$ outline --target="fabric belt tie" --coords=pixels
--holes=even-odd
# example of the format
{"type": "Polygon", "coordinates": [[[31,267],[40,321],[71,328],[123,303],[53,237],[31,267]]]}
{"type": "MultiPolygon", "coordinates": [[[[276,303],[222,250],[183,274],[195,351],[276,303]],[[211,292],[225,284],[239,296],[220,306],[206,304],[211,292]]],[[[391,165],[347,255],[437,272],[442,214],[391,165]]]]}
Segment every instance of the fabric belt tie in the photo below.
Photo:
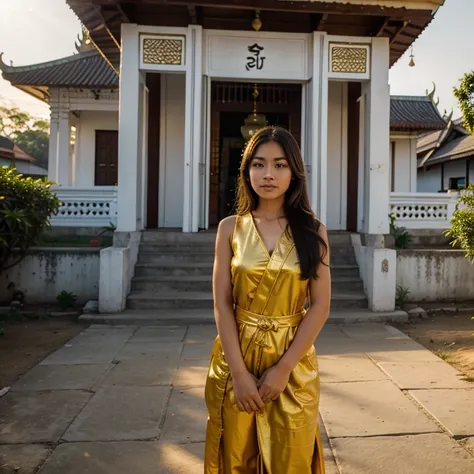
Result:
{"type": "Polygon", "coordinates": [[[304,310],[295,314],[289,315],[270,317],[248,311],[236,306],[235,307],[235,315],[238,323],[245,324],[256,328],[255,344],[264,347],[272,347],[270,335],[270,331],[274,331],[276,332],[281,329],[287,329],[293,327],[298,327],[305,314],[304,310]]]}

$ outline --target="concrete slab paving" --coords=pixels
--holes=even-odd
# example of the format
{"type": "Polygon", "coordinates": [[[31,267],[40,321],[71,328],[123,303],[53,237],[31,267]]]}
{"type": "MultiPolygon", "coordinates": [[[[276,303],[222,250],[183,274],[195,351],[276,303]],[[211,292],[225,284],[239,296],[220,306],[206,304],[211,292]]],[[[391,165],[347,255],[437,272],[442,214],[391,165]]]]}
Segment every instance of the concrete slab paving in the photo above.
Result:
{"type": "Polygon", "coordinates": [[[471,389],[453,389],[449,390],[441,389],[434,389],[432,390],[423,390],[409,391],[409,394],[412,396],[441,423],[450,434],[455,437],[470,437],[474,436],[474,391],[471,389]]]}
{"type": "Polygon", "coordinates": [[[163,427],[163,432],[160,439],[168,443],[177,443],[200,442],[205,441],[205,434],[208,414],[204,398],[204,387],[194,387],[185,389],[174,388],[169,401],[165,423],[163,427]]]}
{"type": "Polygon", "coordinates": [[[210,360],[213,345],[213,341],[209,342],[204,343],[200,343],[190,344],[186,343],[184,347],[183,352],[181,356],[183,360],[210,360]]]}
{"type": "Polygon", "coordinates": [[[145,474],[155,473],[164,474],[197,474],[203,472],[203,458],[204,448],[203,443],[194,443],[181,445],[153,442],[128,441],[128,442],[67,443],[58,446],[39,472],[39,474],[113,474],[122,473],[145,474]]]}
{"type": "Polygon", "coordinates": [[[209,360],[201,360],[182,360],[179,367],[176,377],[173,384],[176,387],[200,387],[205,386],[209,365],[209,360]]]}
{"type": "Polygon", "coordinates": [[[124,344],[122,337],[111,335],[110,339],[107,338],[102,344],[94,343],[67,343],[61,348],[43,360],[40,365],[73,365],[96,364],[107,364],[111,363],[116,354],[120,351],[124,344]]]}
{"type": "Polygon", "coordinates": [[[333,357],[319,356],[319,368],[321,380],[327,383],[369,381],[386,380],[389,378],[373,361],[366,357],[341,357],[337,358],[333,357]]]}
{"type": "Polygon", "coordinates": [[[115,361],[152,359],[152,358],[164,360],[169,360],[173,361],[180,356],[183,348],[183,343],[179,342],[127,342],[123,347],[116,355],[114,358],[115,361]]]}
{"type": "Polygon", "coordinates": [[[466,474],[474,472],[474,458],[455,441],[445,434],[421,434],[409,436],[341,438],[332,439],[335,450],[335,454],[341,466],[341,474],[419,474],[423,473],[436,474],[466,474]]]}
{"type": "Polygon", "coordinates": [[[94,344],[101,345],[104,343],[108,344],[112,342],[119,344],[124,344],[135,332],[138,329],[134,327],[114,327],[109,330],[105,328],[96,328],[88,327],[69,341],[69,344],[76,344],[80,343],[87,344],[94,344]]]}
{"type": "Polygon", "coordinates": [[[361,349],[373,360],[378,363],[386,362],[390,363],[419,362],[417,363],[434,362],[439,362],[441,359],[426,349],[420,344],[410,339],[390,339],[386,340],[372,340],[360,341],[361,349]]]}
{"type": "Polygon", "coordinates": [[[177,326],[175,327],[142,327],[137,330],[129,340],[128,342],[135,342],[139,343],[150,342],[154,343],[159,342],[179,342],[183,340],[187,332],[188,328],[185,326],[177,326]]]}
{"type": "Polygon", "coordinates": [[[138,360],[135,359],[118,361],[108,373],[103,378],[99,380],[95,389],[99,386],[108,386],[113,385],[120,386],[171,386],[176,375],[179,359],[180,358],[176,357],[172,359],[160,359],[158,358],[138,360]]]}
{"type": "Polygon", "coordinates": [[[52,450],[50,447],[37,444],[31,445],[0,445],[0,474],[32,474],[36,473],[38,468],[46,459],[52,450]]]}
{"type": "Polygon", "coordinates": [[[468,450],[469,454],[470,452],[474,457],[474,437],[469,437],[471,438],[466,438],[460,441],[460,443],[464,448],[468,450]]]}
{"type": "Polygon", "coordinates": [[[57,442],[74,419],[81,411],[93,394],[86,392],[69,390],[67,391],[35,392],[10,392],[0,399],[0,443],[30,443],[57,442]]]}
{"type": "Polygon", "coordinates": [[[404,390],[425,389],[435,388],[438,389],[443,388],[447,389],[462,388],[467,389],[471,388],[474,389],[474,384],[461,380],[462,374],[457,370],[440,359],[438,362],[413,363],[393,363],[383,362],[378,365],[388,374],[398,387],[404,390]]]}
{"type": "Polygon", "coordinates": [[[143,440],[154,439],[159,436],[169,394],[171,389],[167,387],[143,387],[112,386],[99,389],[82,412],[74,421],[64,435],[63,439],[70,442],[81,441],[143,440]]]}
{"type": "Polygon", "coordinates": [[[321,412],[330,438],[353,436],[373,436],[435,432],[439,432],[440,428],[417,408],[391,381],[385,381],[346,383],[321,383],[321,412]]]}
{"type": "Polygon", "coordinates": [[[402,332],[392,326],[388,325],[372,323],[361,323],[356,325],[345,325],[340,328],[343,333],[352,339],[360,339],[364,340],[379,339],[399,339],[410,340],[410,338],[402,332]]]}
{"type": "Polygon", "coordinates": [[[194,325],[189,327],[186,334],[185,341],[187,344],[192,343],[204,343],[212,341],[216,338],[217,334],[217,330],[215,325],[194,325]]]}
{"type": "Polygon", "coordinates": [[[113,368],[113,364],[87,364],[85,365],[39,365],[35,367],[26,374],[12,387],[12,391],[33,391],[56,390],[91,390],[98,380],[111,369],[113,368]]]}

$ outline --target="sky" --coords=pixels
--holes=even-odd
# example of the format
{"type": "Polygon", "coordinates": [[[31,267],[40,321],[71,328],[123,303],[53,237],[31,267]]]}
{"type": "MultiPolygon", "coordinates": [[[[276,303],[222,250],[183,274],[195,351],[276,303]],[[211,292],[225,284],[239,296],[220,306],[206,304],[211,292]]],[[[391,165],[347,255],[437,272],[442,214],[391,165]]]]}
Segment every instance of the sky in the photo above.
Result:
{"type": "MultiPolygon", "coordinates": [[[[462,77],[464,73],[474,69],[474,49],[472,41],[472,33],[474,13],[474,0],[445,0],[445,4],[440,8],[433,21],[414,44],[415,68],[408,67],[410,50],[390,69],[391,94],[402,95],[424,95],[427,89],[431,91],[433,87],[432,83],[437,84],[435,97],[439,97],[439,109],[441,113],[454,109],[454,116],[459,116],[459,109],[452,91],[462,77]]],[[[56,59],[70,55],[76,52],[74,44],[80,31],[80,23],[64,0],[0,0],[0,52],[4,52],[3,61],[8,64],[12,61],[15,66],[28,65],[56,59]]],[[[48,105],[13,87],[0,76],[0,100],[13,103],[35,115],[48,116],[48,105]]]]}

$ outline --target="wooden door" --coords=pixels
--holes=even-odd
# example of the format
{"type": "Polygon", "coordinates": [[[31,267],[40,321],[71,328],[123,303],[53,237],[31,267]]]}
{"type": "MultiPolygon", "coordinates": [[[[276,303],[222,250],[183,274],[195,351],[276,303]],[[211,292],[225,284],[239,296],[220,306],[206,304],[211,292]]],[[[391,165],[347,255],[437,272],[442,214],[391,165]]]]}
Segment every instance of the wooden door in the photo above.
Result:
{"type": "MultiPolygon", "coordinates": [[[[240,136],[240,126],[253,107],[253,95],[254,85],[250,83],[213,82],[211,86],[211,127],[209,203],[209,226],[216,226],[222,216],[218,216],[222,197],[220,187],[221,180],[220,167],[225,139],[236,139],[240,136]],[[242,115],[241,119],[233,134],[222,130],[222,117],[229,113],[242,115]]],[[[301,109],[302,89],[300,84],[259,84],[258,112],[268,116],[273,114],[285,118],[285,125],[295,137],[299,144],[301,140],[301,109]]]]}
{"type": "Polygon", "coordinates": [[[96,130],[95,137],[95,186],[112,186],[117,185],[118,177],[118,131],[112,131],[96,130]]]}

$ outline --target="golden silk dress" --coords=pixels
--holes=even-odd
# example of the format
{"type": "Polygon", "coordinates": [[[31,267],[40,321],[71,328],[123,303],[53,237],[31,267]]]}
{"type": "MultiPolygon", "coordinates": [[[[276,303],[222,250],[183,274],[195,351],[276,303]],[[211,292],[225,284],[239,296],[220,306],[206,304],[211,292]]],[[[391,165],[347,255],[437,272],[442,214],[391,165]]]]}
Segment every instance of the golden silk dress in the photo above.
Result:
{"type": "MultiPolygon", "coordinates": [[[[240,412],[236,405],[231,375],[218,335],[212,351],[205,391],[205,399],[209,414],[206,435],[205,460],[205,474],[324,474],[324,462],[318,422],[320,387],[317,357],[313,346],[291,373],[287,387],[275,401],[267,403],[263,414],[240,412]]],[[[247,369],[259,379],[267,368],[276,364],[290,345],[305,314],[304,308],[309,288],[309,282],[300,280],[300,269],[295,245],[289,228],[283,233],[271,255],[265,247],[251,214],[237,216],[232,241],[233,257],[231,263],[234,311],[237,324],[241,349],[247,369]]]]}

